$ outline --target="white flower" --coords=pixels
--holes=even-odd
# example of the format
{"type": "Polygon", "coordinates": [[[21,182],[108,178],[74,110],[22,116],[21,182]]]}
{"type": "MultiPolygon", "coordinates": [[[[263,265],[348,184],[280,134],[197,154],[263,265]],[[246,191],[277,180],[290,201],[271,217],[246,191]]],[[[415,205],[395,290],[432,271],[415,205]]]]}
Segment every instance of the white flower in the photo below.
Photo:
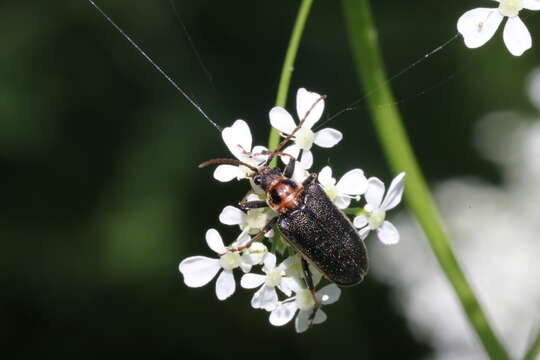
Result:
{"type": "Polygon", "coordinates": [[[360,195],[366,192],[368,184],[367,180],[362,170],[358,169],[354,169],[347,172],[336,184],[336,179],[332,177],[332,170],[329,166],[325,166],[319,173],[318,178],[319,183],[320,183],[328,196],[335,204],[338,208],[343,209],[347,208],[350,204],[352,197],[358,200],[360,195]]]}
{"type": "MultiPolygon", "coordinates": [[[[298,311],[295,321],[295,326],[296,332],[301,333],[305,331],[309,328],[310,324],[309,318],[313,311],[315,304],[312,294],[308,289],[301,288],[296,291],[296,295],[281,302],[277,306],[271,313],[269,319],[270,323],[275,326],[282,326],[288,323],[298,311]]],[[[337,285],[333,284],[329,284],[317,291],[316,296],[321,305],[328,305],[337,301],[340,297],[341,291],[337,285]]],[[[328,317],[320,307],[317,311],[313,320],[313,324],[319,324],[325,321],[328,317]]]]}
{"type": "Polygon", "coordinates": [[[364,208],[366,214],[355,217],[353,222],[355,227],[360,229],[359,233],[361,238],[365,239],[370,231],[376,229],[379,240],[383,243],[388,245],[398,243],[400,238],[399,233],[393,224],[385,219],[386,215],[386,211],[390,210],[397,206],[401,200],[404,187],[404,179],[405,173],[402,172],[395,177],[392,182],[388,191],[384,197],[385,187],[381,180],[375,177],[368,179],[368,188],[365,196],[367,204],[364,208]]]}
{"type": "MultiPolygon", "coordinates": [[[[301,149],[303,152],[302,157],[300,161],[305,169],[309,169],[313,163],[313,156],[310,150],[313,144],[326,148],[331,148],[341,141],[343,134],[337,130],[330,128],[322,129],[316,132],[311,130],[314,125],[320,118],[324,110],[324,100],[320,100],[321,95],[308,91],[304,88],[300,88],[297,93],[296,104],[299,121],[301,121],[311,109],[301,128],[295,134],[293,138],[295,143],[285,148],[283,152],[290,154],[297,159],[301,149]]],[[[297,125],[288,111],[281,107],[274,107],[269,114],[271,125],[278,130],[285,136],[293,132],[297,125]]],[[[287,164],[289,160],[287,157],[282,157],[282,161],[287,164]]]]}
{"type": "Polygon", "coordinates": [[[285,295],[290,296],[292,292],[291,287],[295,286],[295,280],[289,277],[285,276],[285,262],[276,267],[276,259],[275,255],[271,253],[267,253],[264,262],[263,271],[266,275],[256,274],[245,274],[241,279],[240,285],[246,289],[252,289],[257,287],[261,287],[255,292],[251,302],[252,307],[257,309],[260,308],[269,311],[274,310],[278,303],[278,297],[275,288],[279,288],[285,295]]]}
{"type": "Polygon", "coordinates": [[[540,10],[540,0],[493,0],[499,2],[498,8],[478,8],[468,11],[459,18],[457,25],[458,31],[463,35],[466,46],[470,48],[477,48],[483,45],[492,38],[505,16],[509,18],[504,28],[503,37],[506,46],[512,55],[517,56],[521,55],[532,46],[532,41],[530,33],[518,15],[522,9],[535,10],[540,10]]]}
{"type": "Polygon", "coordinates": [[[219,300],[224,300],[232,295],[235,291],[236,286],[233,274],[233,269],[240,267],[244,269],[250,269],[252,264],[245,264],[248,258],[243,259],[239,252],[229,250],[250,242],[250,235],[243,234],[232,244],[230,248],[226,248],[220,235],[215,229],[209,229],[206,233],[206,241],[211,250],[220,255],[219,259],[210,258],[202,256],[195,256],[184,259],[179,265],[179,270],[182,274],[184,278],[184,283],[189,287],[195,288],[204,286],[212,280],[220,270],[223,270],[216,281],[216,294],[219,300]]]}
{"type": "MultiPolygon", "coordinates": [[[[226,145],[232,154],[239,160],[252,166],[257,167],[267,159],[268,155],[261,154],[267,151],[267,147],[259,146],[252,147],[252,136],[249,127],[245,121],[241,120],[236,120],[231,127],[224,128],[222,132],[222,137],[226,145]]],[[[227,164],[223,164],[216,167],[213,175],[216,180],[223,182],[227,182],[236,178],[240,180],[244,178],[248,178],[252,171],[244,165],[239,166],[227,164]]]]}
{"type": "MultiPolygon", "coordinates": [[[[252,209],[245,212],[233,206],[226,206],[219,215],[220,222],[227,225],[239,225],[242,230],[252,235],[256,234],[264,228],[272,218],[278,215],[269,208],[252,209]]],[[[247,197],[248,201],[261,199],[253,194],[247,197]]],[[[273,231],[271,230],[264,235],[267,237],[273,237],[273,231]]]]}

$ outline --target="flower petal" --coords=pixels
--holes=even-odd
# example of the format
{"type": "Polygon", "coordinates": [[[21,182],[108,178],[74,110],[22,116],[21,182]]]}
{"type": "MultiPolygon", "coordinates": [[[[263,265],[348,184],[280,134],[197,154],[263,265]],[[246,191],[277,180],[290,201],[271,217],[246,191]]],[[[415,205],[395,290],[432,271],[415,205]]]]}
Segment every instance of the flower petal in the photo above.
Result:
{"type": "Polygon", "coordinates": [[[369,226],[365,226],[365,227],[360,229],[358,233],[359,233],[360,238],[363,240],[365,240],[369,234],[369,233],[371,230],[369,226]]]}
{"type": "Polygon", "coordinates": [[[327,316],[325,312],[321,309],[318,309],[318,310],[315,315],[313,322],[313,324],[320,324],[327,320],[327,316]]]}
{"type": "Polygon", "coordinates": [[[222,132],[222,137],[226,145],[230,151],[235,157],[239,159],[244,156],[245,156],[245,152],[250,152],[252,144],[252,136],[249,127],[245,121],[241,120],[236,120],[231,127],[226,127],[222,132]]]}
{"type": "Polygon", "coordinates": [[[182,274],[184,278],[184,283],[189,287],[195,288],[203,286],[210,282],[221,268],[218,259],[214,259],[202,256],[195,256],[184,259],[179,265],[179,270],[182,274]]]}
{"type": "Polygon", "coordinates": [[[401,202],[404,186],[404,180],[405,174],[406,173],[402,172],[396,176],[392,181],[384,199],[380,207],[385,210],[390,210],[397,206],[401,202]]]}
{"type": "Polygon", "coordinates": [[[319,173],[317,179],[322,186],[324,187],[333,186],[336,182],[336,181],[332,176],[332,170],[330,166],[325,166],[319,173]]]}
{"type": "Polygon", "coordinates": [[[375,177],[371,177],[368,181],[368,185],[367,190],[365,194],[366,202],[370,205],[376,208],[379,208],[381,204],[385,190],[384,183],[379,179],[375,177]]]}
{"type": "Polygon", "coordinates": [[[228,182],[238,177],[239,171],[238,166],[225,164],[221,165],[217,166],[215,170],[214,169],[213,177],[217,180],[221,182],[228,182]]]}
{"type": "Polygon", "coordinates": [[[216,294],[219,300],[224,300],[231,296],[235,291],[236,286],[234,277],[232,271],[228,270],[224,270],[219,276],[216,282],[216,294]]]}
{"type": "Polygon", "coordinates": [[[218,231],[214,229],[210,229],[206,232],[205,236],[208,247],[218,254],[222,254],[226,252],[226,250],[222,239],[218,231]]]}
{"type": "Polygon", "coordinates": [[[379,239],[382,243],[386,245],[391,245],[396,244],[400,241],[400,236],[398,231],[392,223],[388,221],[384,221],[381,225],[377,230],[377,234],[379,239]]]}
{"type": "Polygon", "coordinates": [[[261,286],[265,281],[266,276],[259,274],[246,274],[242,276],[240,284],[242,288],[247,289],[252,289],[261,286]]]}
{"type": "Polygon", "coordinates": [[[314,92],[309,92],[304,88],[300,88],[297,92],[296,102],[297,112],[298,117],[300,121],[305,118],[309,110],[309,114],[305,120],[303,126],[305,128],[311,129],[314,124],[319,120],[324,110],[325,105],[324,99],[321,99],[321,95],[314,92]]]}
{"type": "Polygon", "coordinates": [[[313,155],[311,151],[309,150],[305,150],[302,152],[302,156],[299,162],[305,170],[306,169],[310,169],[313,164],[313,155]]]}
{"type": "Polygon", "coordinates": [[[523,6],[525,9],[532,10],[540,10],[540,0],[523,0],[523,6]]]}
{"type": "Polygon", "coordinates": [[[296,304],[293,300],[291,302],[279,304],[271,313],[269,319],[270,323],[275,326],[282,326],[286,324],[291,321],[295,314],[297,310],[296,304]]]}
{"type": "Polygon", "coordinates": [[[268,252],[270,253],[267,253],[265,258],[264,261],[264,270],[269,271],[275,268],[276,264],[276,256],[272,253],[268,252]]]}
{"type": "Polygon", "coordinates": [[[532,44],[532,39],[530,34],[527,28],[518,16],[509,18],[505,26],[503,34],[503,39],[506,46],[512,55],[516,56],[520,56],[527,50],[531,48],[532,44]]]}
{"type": "Polygon", "coordinates": [[[365,176],[363,171],[360,169],[353,169],[344,174],[342,178],[337,182],[336,186],[339,192],[342,193],[352,195],[360,195],[366,192],[368,185],[368,181],[365,176]]]}
{"type": "Polygon", "coordinates": [[[468,48],[477,48],[483,45],[492,38],[503,19],[503,17],[497,9],[491,8],[477,8],[472,10],[468,11],[459,18],[457,25],[458,30],[464,38],[465,44],[468,48]]]}
{"type": "Polygon", "coordinates": [[[297,126],[292,117],[288,111],[281,107],[275,107],[271,109],[269,114],[270,122],[272,126],[281,132],[287,134],[291,134],[296,127],[297,126]]]}
{"type": "Polygon", "coordinates": [[[317,296],[320,300],[322,304],[327,305],[332,304],[339,300],[341,293],[341,292],[340,288],[336,285],[332,283],[332,284],[327,285],[322,288],[318,291],[317,292],[317,296]]]}
{"type": "Polygon", "coordinates": [[[336,145],[342,140],[343,136],[341,132],[335,129],[331,128],[325,128],[315,133],[314,142],[317,145],[324,148],[330,148],[336,145]]]}
{"type": "Polygon", "coordinates": [[[309,327],[309,320],[308,320],[312,310],[308,310],[306,311],[301,310],[296,317],[295,322],[295,328],[297,333],[301,333],[306,331],[309,327]]]}
{"type": "Polygon", "coordinates": [[[278,285],[278,287],[285,295],[290,296],[295,289],[297,289],[297,284],[296,280],[290,277],[282,277],[280,282],[278,285]]]}
{"type": "Polygon", "coordinates": [[[368,217],[365,215],[358,215],[360,216],[356,216],[353,220],[353,225],[357,228],[362,228],[368,225],[368,217]]]}
{"type": "Polygon", "coordinates": [[[278,297],[275,288],[263,285],[254,295],[251,301],[252,307],[258,309],[265,309],[266,311],[270,311],[274,310],[277,306],[278,302],[278,297]]]}
{"type": "Polygon", "coordinates": [[[222,211],[219,216],[219,221],[224,224],[229,225],[238,225],[242,224],[246,215],[243,211],[233,206],[226,206],[222,211]]]}
{"type": "MultiPolygon", "coordinates": [[[[296,145],[294,144],[286,147],[285,148],[282,152],[290,155],[296,159],[297,159],[300,152],[300,148],[296,145]]],[[[280,157],[281,161],[285,164],[288,164],[290,160],[290,157],[286,156],[282,156],[280,157]]]]}
{"type": "Polygon", "coordinates": [[[252,157],[250,162],[249,160],[249,163],[255,166],[257,166],[267,160],[268,156],[263,153],[269,152],[267,148],[263,146],[258,145],[252,148],[252,157]]]}
{"type": "Polygon", "coordinates": [[[350,197],[346,196],[337,195],[335,199],[334,200],[334,204],[340,209],[344,209],[348,208],[351,202],[351,201],[350,197]]]}

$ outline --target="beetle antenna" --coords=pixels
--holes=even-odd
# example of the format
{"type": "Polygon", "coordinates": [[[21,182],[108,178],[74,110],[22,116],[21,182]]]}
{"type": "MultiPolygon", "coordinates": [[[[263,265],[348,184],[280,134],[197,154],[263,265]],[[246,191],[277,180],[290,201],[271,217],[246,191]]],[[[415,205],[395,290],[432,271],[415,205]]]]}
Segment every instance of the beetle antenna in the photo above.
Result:
{"type": "Polygon", "coordinates": [[[304,117],[300,121],[297,126],[276,148],[270,155],[267,160],[265,166],[268,166],[275,156],[279,155],[286,144],[293,138],[296,133],[302,126],[310,114],[318,103],[323,100],[326,99],[326,95],[322,95],[315,101],[306,113],[304,117]]]}
{"type": "Polygon", "coordinates": [[[212,159],[202,163],[198,165],[198,168],[202,168],[215,164],[227,164],[238,165],[242,165],[246,167],[255,172],[258,172],[258,169],[255,167],[246,163],[236,159],[224,158],[220,158],[216,159],[212,159]]]}

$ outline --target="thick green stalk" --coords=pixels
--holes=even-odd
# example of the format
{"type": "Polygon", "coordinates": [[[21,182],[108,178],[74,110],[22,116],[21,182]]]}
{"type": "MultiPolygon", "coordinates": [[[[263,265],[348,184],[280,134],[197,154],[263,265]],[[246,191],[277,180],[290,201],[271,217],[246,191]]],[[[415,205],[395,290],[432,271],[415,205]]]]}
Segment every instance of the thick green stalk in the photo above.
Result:
{"type": "MultiPolygon", "coordinates": [[[[286,54],[283,65],[279,83],[276,101],[276,106],[285,107],[291,77],[294,70],[294,63],[299,45],[305,25],[307,19],[313,2],[313,0],[302,0],[291,36],[286,54]]],[[[276,148],[279,142],[279,135],[276,129],[272,128],[269,136],[268,147],[271,150],[276,148]]],[[[275,166],[275,158],[271,166],[275,166]]]]}
{"type": "Polygon", "coordinates": [[[413,152],[404,128],[386,77],[380,52],[375,28],[371,16],[368,0],[342,0],[352,48],[365,94],[369,93],[368,104],[378,135],[390,164],[395,173],[406,171],[405,199],[424,231],[431,247],[440,265],[451,284],[471,324],[491,359],[508,360],[509,356],[490,327],[489,323],[450,246],[439,216],[413,152]]]}

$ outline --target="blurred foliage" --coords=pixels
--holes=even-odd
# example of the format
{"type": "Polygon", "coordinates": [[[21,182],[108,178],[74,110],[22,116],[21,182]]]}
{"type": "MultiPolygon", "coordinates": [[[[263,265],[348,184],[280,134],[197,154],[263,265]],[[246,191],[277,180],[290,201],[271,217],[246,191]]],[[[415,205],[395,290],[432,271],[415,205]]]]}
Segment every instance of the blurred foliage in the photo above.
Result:
{"type": "MultiPolygon", "coordinates": [[[[215,227],[232,238],[238,230],[218,225],[217,217],[224,205],[236,203],[246,190],[246,183],[217,184],[209,171],[195,168],[199,162],[228,153],[217,132],[183,99],[84,0],[24,2],[6,0],[0,3],[0,144],[0,168],[2,172],[0,231],[4,250],[0,279],[4,291],[1,302],[4,353],[15,360],[52,354],[58,358],[94,358],[101,355],[162,358],[256,356],[262,358],[286,357],[312,359],[339,355],[345,358],[381,359],[390,358],[416,359],[429,355],[429,348],[412,334],[393,305],[389,290],[372,278],[356,288],[345,289],[341,302],[329,310],[329,322],[299,337],[291,327],[273,328],[267,322],[267,314],[249,308],[250,291],[241,291],[223,304],[215,298],[213,284],[196,290],[186,288],[177,271],[178,260],[194,254],[210,254],[203,239],[206,228],[215,227]]],[[[298,5],[297,1],[176,1],[176,5],[213,80],[206,78],[168,1],[109,0],[98,3],[198,100],[213,119],[225,127],[239,117],[251,122],[258,143],[265,143],[269,131],[267,113],[274,101],[282,59],[298,5]]],[[[530,110],[522,89],[523,79],[539,56],[536,47],[522,58],[514,58],[503,48],[500,31],[488,45],[475,51],[465,49],[460,39],[392,83],[414,146],[428,179],[434,181],[453,175],[474,174],[498,181],[494,168],[475,153],[470,142],[474,120],[488,111],[511,108],[525,113],[530,110]],[[423,92],[451,76],[450,80],[429,91],[423,92]]],[[[290,99],[294,99],[295,88],[302,86],[328,95],[328,114],[337,112],[360,96],[339,4],[320,0],[314,4],[297,60],[290,99]]],[[[455,34],[456,19],[472,5],[470,1],[440,2],[426,1],[372,2],[389,74],[396,73],[455,34]]],[[[346,134],[337,151],[316,151],[317,169],[330,161],[337,173],[360,166],[370,175],[390,178],[363,103],[354,114],[347,113],[330,123],[346,134]],[[365,123],[357,122],[358,113],[365,114],[365,123]]]]}

